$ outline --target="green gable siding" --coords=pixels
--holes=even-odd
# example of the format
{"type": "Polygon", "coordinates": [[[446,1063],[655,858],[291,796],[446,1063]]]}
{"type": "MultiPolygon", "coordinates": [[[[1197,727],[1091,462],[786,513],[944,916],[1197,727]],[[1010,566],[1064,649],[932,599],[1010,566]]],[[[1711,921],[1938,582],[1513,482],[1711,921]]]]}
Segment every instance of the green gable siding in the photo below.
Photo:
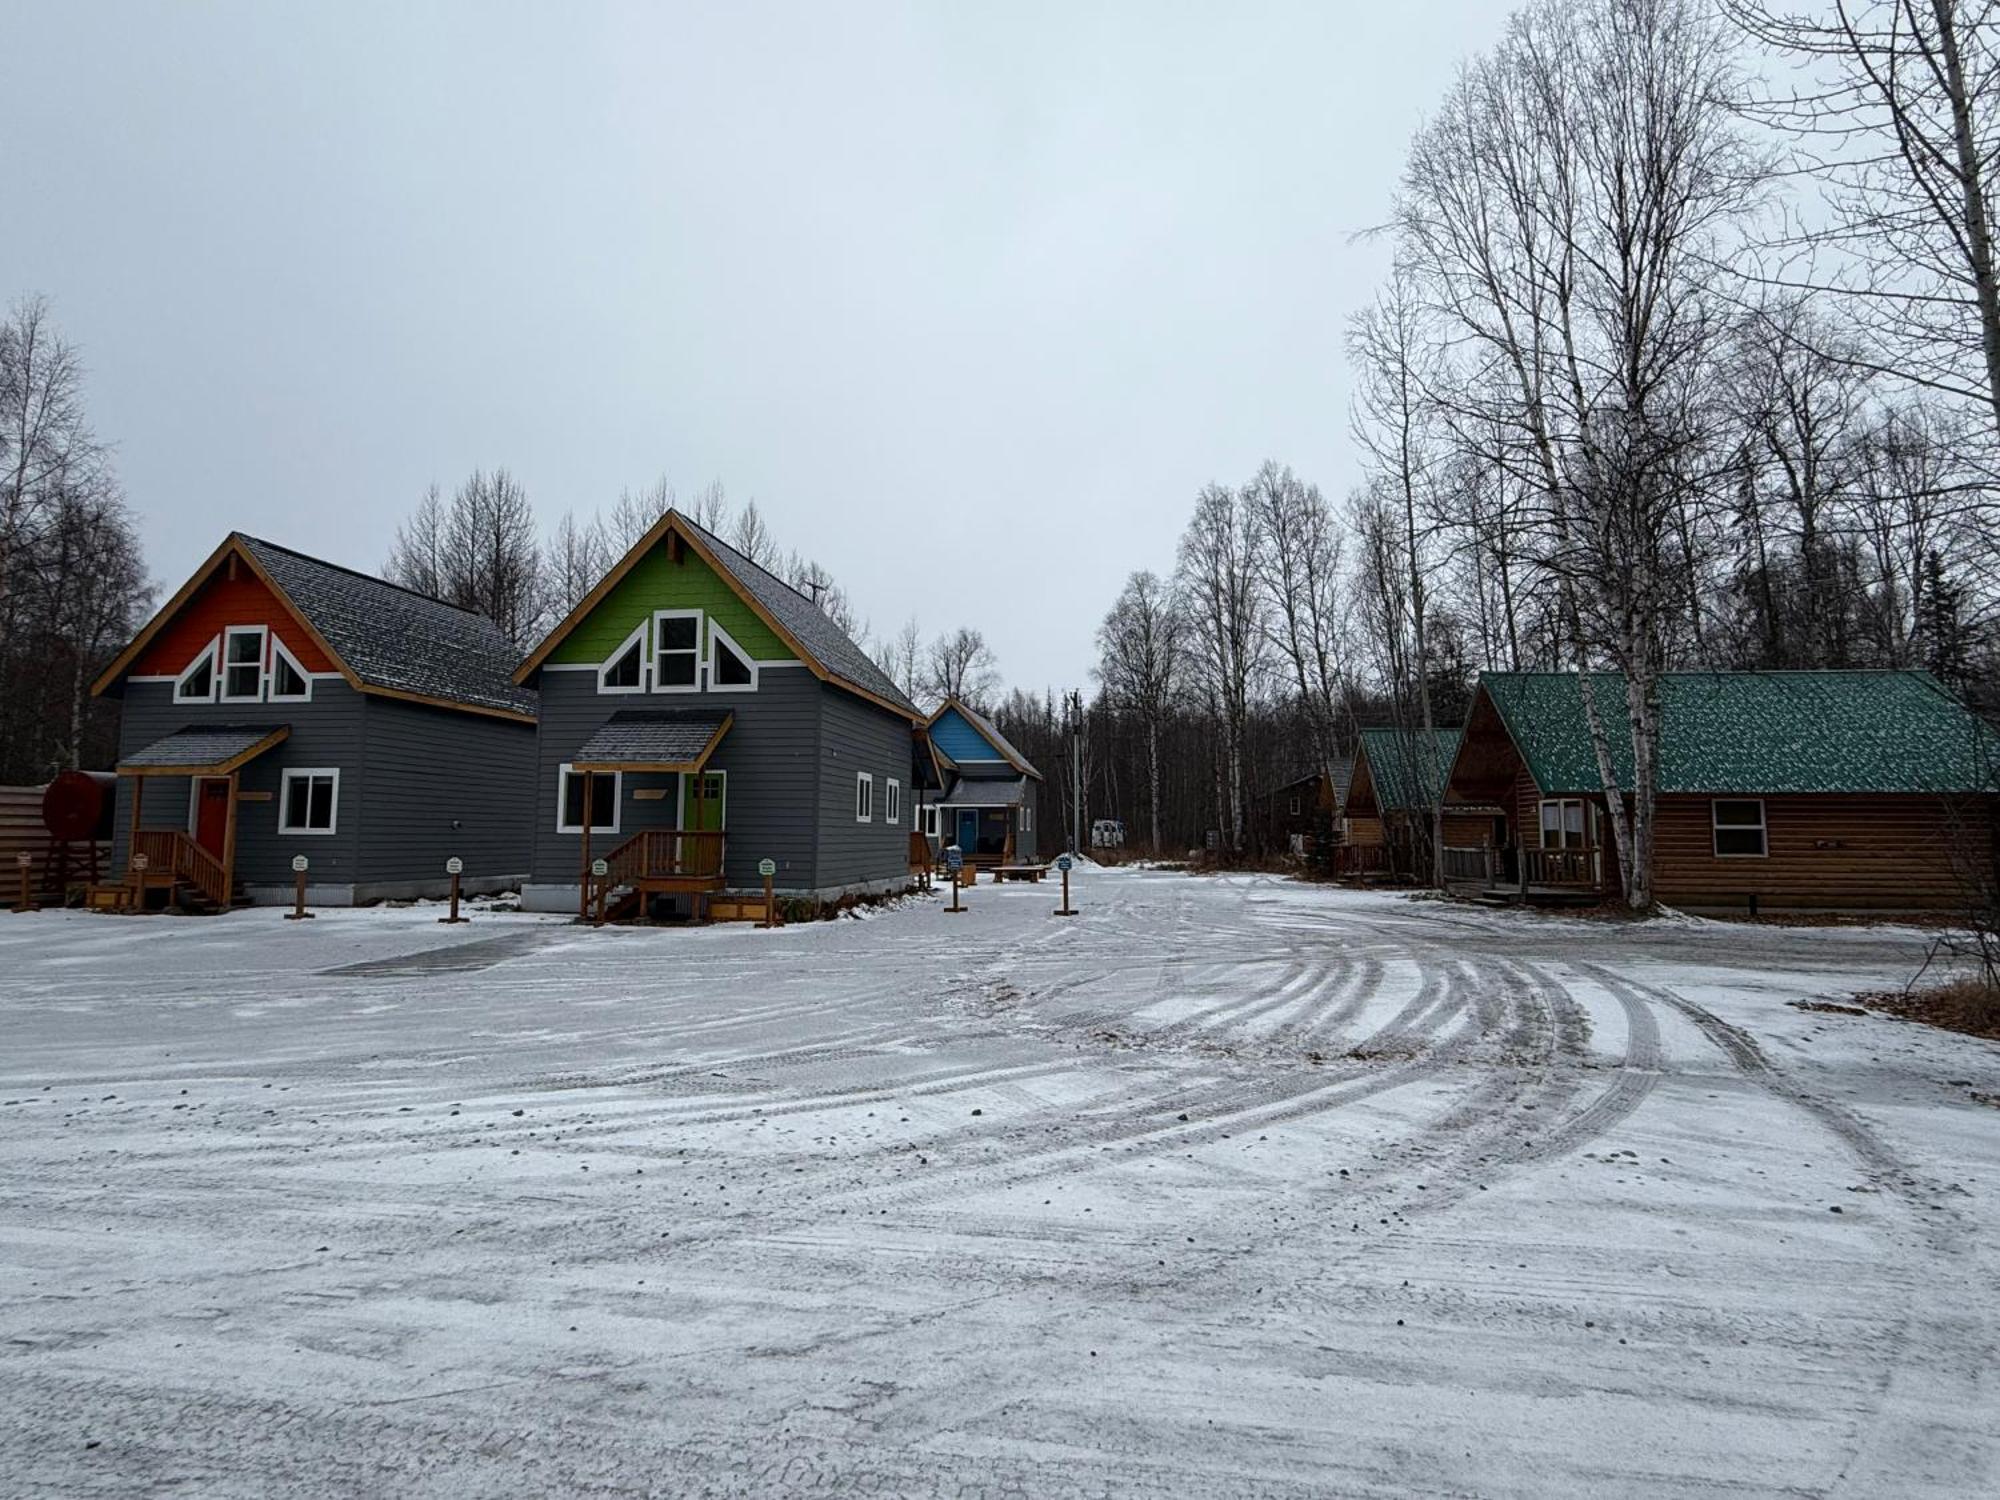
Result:
{"type": "MultiPolygon", "coordinates": [[[[1913,670],[1674,673],[1662,677],[1659,790],[1665,793],[1960,793],[2000,787],[2000,739],[1926,674],[1913,670]]],[[[1482,675],[1480,686],[1493,703],[1543,793],[1602,791],[1577,674],[1507,673],[1482,675]]],[[[1611,742],[1618,785],[1630,788],[1632,756],[1623,678],[1616,674],[1593,674],[1593,696],[1611,742]]]]}
{"type": "Polygon", "coordinates": [[[1431,807],[1441,800],[1463,731],[1457,727],[1432,729],[1427,737],[1422,730],[1404,731],[1392,728],[1363,729],[1360,733],[1361,747],[1368,764],[1378,807],[1385,811],[1402,811],[1431,807]]]}
{"type": "Polygon", "coordinates": [[[690,547],[679,564],[670,560],[664,539],[653,547],[546,658],[551,664],[601,663],[657,609],[701,609],[757,661],[795,660],[794,653],[690,547]]]}

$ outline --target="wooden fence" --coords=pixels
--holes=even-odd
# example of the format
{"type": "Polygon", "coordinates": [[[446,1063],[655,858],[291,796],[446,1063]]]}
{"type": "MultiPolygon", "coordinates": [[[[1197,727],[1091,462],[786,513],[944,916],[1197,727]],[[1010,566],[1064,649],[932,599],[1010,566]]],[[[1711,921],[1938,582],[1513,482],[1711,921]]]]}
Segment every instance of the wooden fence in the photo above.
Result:
{"type": "MultiPolygon", "coordinates": [[[[55,888],[57,847],[42,823],[43,786],[0,786],[0,908],[10,909],[17,904],[20,889],[18,855],[25,850],[32,856],[31,877],[36,901],[44,905],[61,904],[66,893],[55,888]]],[[[90,866],[90,844],[78,841],[71,846],[68,880],[73,887],[87,882],[90,866]]],[[[101,878],[110,879],[111,844],[107,841],[97,845],[101,878]]]]}

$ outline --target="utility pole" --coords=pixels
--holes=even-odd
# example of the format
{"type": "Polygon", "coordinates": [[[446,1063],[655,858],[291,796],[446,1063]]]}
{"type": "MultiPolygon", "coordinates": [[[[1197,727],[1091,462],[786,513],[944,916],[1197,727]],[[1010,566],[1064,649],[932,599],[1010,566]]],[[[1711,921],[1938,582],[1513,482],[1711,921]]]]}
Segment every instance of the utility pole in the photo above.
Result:
{"type": "Polygon", "coordinates": [[[1072,855],[1080,853],[1082,846],[1083,803],[1082,706],[1080,690],[1071,693],[1072,723],[1072,830],[1070,848],[1072,855]]]}

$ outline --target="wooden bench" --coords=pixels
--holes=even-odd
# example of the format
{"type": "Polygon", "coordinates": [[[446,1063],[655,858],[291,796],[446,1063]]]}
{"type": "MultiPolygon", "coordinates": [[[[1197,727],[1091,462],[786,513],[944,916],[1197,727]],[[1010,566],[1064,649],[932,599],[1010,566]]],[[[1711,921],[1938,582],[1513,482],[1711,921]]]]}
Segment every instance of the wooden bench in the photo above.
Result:
{"type": "Polygon", "coordinates": [[[991,867],[995,881],[1022,880],[1040,882],[1048,867],[1044,864],[1004,864],[991,867]]]}

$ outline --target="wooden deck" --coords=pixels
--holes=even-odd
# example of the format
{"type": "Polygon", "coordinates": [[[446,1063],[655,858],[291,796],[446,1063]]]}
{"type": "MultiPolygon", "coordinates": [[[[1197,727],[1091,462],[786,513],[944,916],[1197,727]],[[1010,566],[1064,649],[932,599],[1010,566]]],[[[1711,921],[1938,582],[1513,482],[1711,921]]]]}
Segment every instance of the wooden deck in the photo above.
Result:
{"type": "Polygon", "coordinates": [[[689,895],[693,901],[693,915],[702,918],[706,894],[725,888],[726,833],[667,830],[648,830],[638,833],[604,857],[608,873],[602,878],[585,875],[586,890],[594,895],[605,920],[626,920],[642,916],[653,895],[689,895]]]}
{"type": "Polygon", "coordinates": [[[1602,848],[1560,850],[1526,849],[1506,854],[1490,845],[1447,847],[1442,850],[1445,885],[1452,890],[1485,898],[1526,902],[1589,904],[1603,901],[1615,892],[1606,880],[1607,872],[1616,877],[1602,848]]]}

